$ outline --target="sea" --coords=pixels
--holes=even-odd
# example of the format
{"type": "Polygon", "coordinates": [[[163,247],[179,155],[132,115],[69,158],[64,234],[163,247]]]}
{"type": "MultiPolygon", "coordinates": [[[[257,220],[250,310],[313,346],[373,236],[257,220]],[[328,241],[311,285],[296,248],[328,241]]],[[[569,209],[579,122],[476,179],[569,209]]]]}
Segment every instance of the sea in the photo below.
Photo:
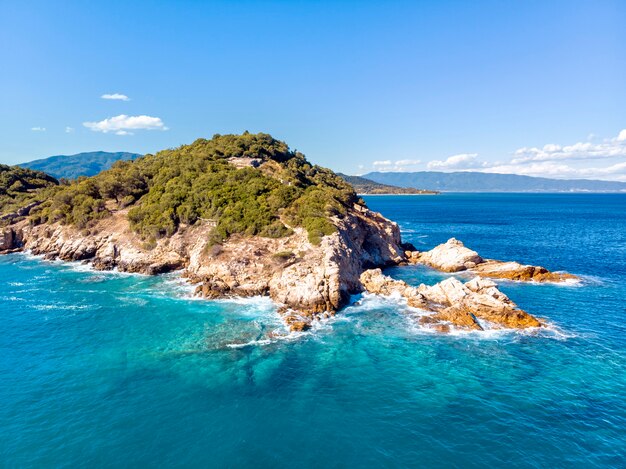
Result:
{"type": "MultiPolygon", "coordinates": [[[[424,251],[454,236],[486,258],[514,260],[578,274],[582,281],[565,285],[500,282],[501,289],[522,308],[550,324],[542,331],[455,332],[446,336],[421,327],[413,311],[400,300],[361,294],[333,318],[304,333],[288,333],[270,300],[262,298],[209,301],[194,298],[190,287],[176,273],[156,277],[94,271],[79,263],[50,262],[27,254],[0,255],[0,467],[242,467],[265,468],[442,467],[612,467],[626,467],[626,194],[444,194],[437,196],[365,196],[368,206],[400,224],[403,238],[424,251]]],[[[414,285],[433,284],[450,276],[417,266],[387,268],[386,273],[414,285]]]]}

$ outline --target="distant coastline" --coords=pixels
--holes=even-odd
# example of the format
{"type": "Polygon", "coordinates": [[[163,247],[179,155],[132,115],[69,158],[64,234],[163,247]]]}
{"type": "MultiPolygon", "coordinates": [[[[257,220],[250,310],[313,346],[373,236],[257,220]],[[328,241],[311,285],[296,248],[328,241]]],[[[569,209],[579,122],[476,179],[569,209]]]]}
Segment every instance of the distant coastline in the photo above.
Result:
{"type": "Polygon", "coordinates": [[[531,195],[535,194],[540,195],[591,195],[595,194],[602,195],[626,195],[626,191],[440,191],[436,192],[410,193],[365,193],[357,192],[357,195],[362,196],[385,196],[408,195],[434,195],[457,194],[492,194],[496,195],[500,194],[505,195],[509,195],[522,194],[531,195]]]}
{"type": "Polygon", "coordinates": [[[462,172],[446,172],[422,171],[420,172],[376,172],[368,173],[358,178],[369,180],[382,185],[390,185],[402,188],[417,188],[435,191],[448,192],[472,192],[476,193],[491,192],[554,193],[626,193],[626,182],[580,179],[555,179],[509,174],[487,173],[466,171],[462,172]]]}
{"type": "Polygon", "coordinates": [[[381,183],[359,176],[351,176],[340,173],[337,174],[341,177],[353,187],[357,195],[438,195],[440,191],[420,189],[413,187],[403,187],[381,183]]]}
{"type": "Polygon", "coordinates": [[[441,195],[441,192],[427,191],[416,193],[412,192],[408,192],[388,193],[377,193],[357,192],[357,196],[430,196],[441,195]]]}

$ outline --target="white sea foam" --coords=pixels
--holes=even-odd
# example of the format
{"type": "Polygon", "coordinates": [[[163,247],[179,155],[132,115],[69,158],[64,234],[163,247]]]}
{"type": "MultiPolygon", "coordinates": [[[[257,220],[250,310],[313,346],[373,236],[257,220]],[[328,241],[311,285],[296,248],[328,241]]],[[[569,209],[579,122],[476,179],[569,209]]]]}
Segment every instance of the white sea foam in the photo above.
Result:
{"type": "Polygon", "coordinates": [[[95,273],[113,276],[128,276],[149,277],[149,275],[140,273],[120,271],[117,267],[111,270],[102,270],[94,268],[91,262],[79,261],[65,261],[57,258],[51,260],[45,258],[45,255],[35,255],[29,250],[27,250],[16,254],[21,256],[28,260],[32,260],[44,263],[67,268],[69,270],[84,273],[95,273]]]}
{"type": "Polygon", "coordinates": [[[40,310],[83,310],[91,308],[89,305],[76,305],[54,304],[42,304],[38,305],[33,305],[33,309],[40,310]]]}
{"type": "Polygon", "coordinates": [[[269,339],[261,339],[257,340],[252,340],[248,342],[242,343],[234,343],[226,344],[226,347],[231,348],[242,348],[252,346],[259,346],[271,344],[273,341],[269,339]]]}
{"type": "Polygon", "coordinates": [[[21,298],[14,296],[2,296],[0,299],[2,301],[9,301],[13,302],[18,301],[26,301],[22,298],[21,298]]]}
{"type": "Polygon", "coordinates": [[[126,304],[128,304],[140,306],[145,306],[149,303],[146,299],[135,296],[123,296],[121,297],[117,297],[118,300],[126,304]]]}

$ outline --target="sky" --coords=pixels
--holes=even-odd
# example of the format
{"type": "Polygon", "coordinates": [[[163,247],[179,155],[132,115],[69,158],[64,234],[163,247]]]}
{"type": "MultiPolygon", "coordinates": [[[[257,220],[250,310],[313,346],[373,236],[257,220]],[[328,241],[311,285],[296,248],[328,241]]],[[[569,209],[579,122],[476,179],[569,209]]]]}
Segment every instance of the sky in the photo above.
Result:
{"type": "Polygon", "coordinates": [[[310,161],[351,175],[374,171],[471,170],[564,178],[592,178],[626,181],[626,2],[621,0],[563,1],[290,1],[65,1],[45,2],[0,0],[0,163],[15,164],[47,156],[100,150],[151,153],[222,133],[267,132],[307,155],[310,161]]]}

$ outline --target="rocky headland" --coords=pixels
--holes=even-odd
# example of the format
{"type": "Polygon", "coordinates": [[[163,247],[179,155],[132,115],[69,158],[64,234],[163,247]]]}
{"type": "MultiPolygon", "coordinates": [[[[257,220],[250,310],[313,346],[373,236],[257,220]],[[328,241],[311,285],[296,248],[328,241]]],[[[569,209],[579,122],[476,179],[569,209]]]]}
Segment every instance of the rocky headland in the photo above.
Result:
{"type": "MultiPolygon", "coordinates": [[[[84,262],[99,270],[113,270],[153,275],[176,270],[196,286],[196,293],[207,298],[268,295],[276,302],[286,323],[295,331],[307,330],[315,320],[333,315],[348,302],[350,295],[364,291],[384,295],[401,295],[409,305],[427,312],[419,321],[444,333],[453,327],[479,331],[485,326],[515,328],[540,327],[542,322],[520,309],[490,281],[478,277],[464,283],[451,278],[432,286],[413,287],[383,275],[379,267],[419,262],[450,272],[470,270],[480,276],[492,276],[493,272],[513,272],[509,264],[486,261],[454,239],[424,254],[403,246],[397,224],[370,210],[349,185],[329,170],[310,165],[301,154],[291,152],[286,145],[264,134],[245,134],[238,136],[218,136],[176,149],[149,155],[132,162],[122,162],[92,178],[81,179],[66,185],[47,185],[38,192],[20,193],[19,203],[6,192],[11,203],[4,206],[0,239],[0,253],[26,251],[52,259],[84,262]]],[[[535,267],[530,278],[550,278],[535,267]]],[[[503,273],[501,279],[513,274],[503,273]]]]}
{"type": "Polygon", "coordinates": [[[0,238],[0,253],[27,251],[50,260],[83,261],[98,270],[112,270],[153,275],[178,270],[191,282],[197,285],[196,294],[209,298],[268,295],[280,306],[286,321],[295,329],[306,329],[314,319],[332,314],[345,305],[351,294],[361,291],[359,276],[366,266],[395,265],[404,259],[397,225],[363,206],[355,204],[344,217],[333,219],[338,229],[335,233],[323,237],[319,245],[311,243],[304,228],[295,228],[292,235],[275,239],[271,238],[234,235],[219,244],[211,244],[209,240],[213,225],[209,221],[192,226],[183,226],[171,237],[157,241],[155,246],[147,246],[145,240],[130,229],[127,219],[127,210],[116,211],[93,226],[88,232],[58,223],[33,226],[27,220],[5,227],[0,238]]]}

